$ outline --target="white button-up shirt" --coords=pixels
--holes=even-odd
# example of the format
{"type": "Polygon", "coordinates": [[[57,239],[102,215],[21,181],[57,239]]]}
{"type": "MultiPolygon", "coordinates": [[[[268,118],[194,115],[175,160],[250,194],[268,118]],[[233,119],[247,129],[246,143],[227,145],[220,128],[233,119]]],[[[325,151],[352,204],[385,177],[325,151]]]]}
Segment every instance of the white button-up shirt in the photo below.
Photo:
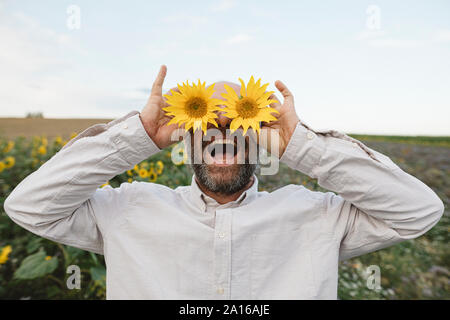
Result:
{"type": "Polygon", "coordinates": [[[321,186],[335,192],[313,192],[300,185],[289,185],[272,192],[258,192],[258,180],[235,201],[221,205],[201,192],[193,178],[191,186],[180,186],[174,190],[162,185],[143,182],[122,183],[118,188],[98,186],[159,151],[144,129],[137,110],[106,124],[97,124],[85,130],[42,166],[23,180],[5,200],[5,210],[12,220],[27,230],[51,240],[105,255],[107,270],[107,299],[337,299],[338,261],[392,245],[400,241],[421,236],[437,223],[443,212],[443,203],[429,187],[403,171],[387,157],[367,147],[360,142],[336,131],[316,132],[299,122],[281,159],[292,168],[316,178],[321,186]]]}

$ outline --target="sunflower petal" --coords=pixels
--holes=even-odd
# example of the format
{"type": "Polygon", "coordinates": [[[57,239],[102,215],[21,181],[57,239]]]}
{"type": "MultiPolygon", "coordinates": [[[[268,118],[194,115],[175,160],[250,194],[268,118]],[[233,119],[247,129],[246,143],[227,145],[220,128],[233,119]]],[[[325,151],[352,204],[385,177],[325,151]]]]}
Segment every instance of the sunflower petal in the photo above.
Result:
{"type": "Polygon", "coordinates": [[[224,101],[219,99],[211,98],[210,100],[209,98],[208,104],[209,106],[214,107],[220,105],[222,105],[224,101]]]}
{"type": "Polygon", "coordinates": [[[263,85],[264,86],[259,87],[256,93],[258,97],[262,95],[263,95],[267,88],[269,84],[270,83],[267,83],[263,85]]]}
{"type": "Polygon", "coordinates": [[[249,120],[245,119],[242,120],[243,134],[245,134],[246,133],[250,125],[249,120]]]}
{"type": "Polygon", "coordinates": [[[224,88],[226,89],[227,93],[222,93],[222,97],[227,98],[226,96],[227,96],[233,101],[238,101],[239,99],[238,95],[237,94],[233,88],[226,84],[224,84],[224,88]]]}
{"type": "Polygon", "coordinates": [[[243,97],[246,96],[246,87],[244,82],[240,77],[239,80],[241,84],[240,94],[242,98],[243,97]]]}
{"type": "Polygon", "coordinates": [[[265,92],[257,98],[258,103],[266,103],[266,105],[267,105],[266,101],[268,100],[271,95],[272,95],[273,91],[268,91],[270,92],[265,92]]]}
{"type": "Polygon", "coordinates": [[[255,89],[254,91],[255,87],[255,83],[254,78],[252,75],[247,85],[247,96],[250,97],[254,97],[252,98],[256,97],[254,95],[255,89]]]}
{"type": "Polygon", "coordinates": [[[267,100],[267,102],[269,105],[275,103],[279,103],[279,101],[275,99],[271,99],[267,100]]]}
{"type": "Polygon", "coordinates": [[[213,124],[215,127],[219,127],[218,126],[217,122],[213,119],[209,119],[209,123],[213,124]]]}
{"type": "Polygon", "coordinates": [[[230,129],[231,133],[232,133],[237,130],[240,126],[240,123],[239,118],[236,118],[232,120],[230,124],[230,129]]]}
{"type": "Polygon", "coordinates": [[[205,93],[207,98],[211,97],[214,92],[215,92],[214,88],[215,84],[214,83],[207,88],[205,93]]]}
{"type": "Polygon", "coordinates": [[[229,108],[225,108],[227,109],[224,109],[224,114],[222,114],[226,117],[231,118],[229,119],[235,118],[239,116],[237,112],[234,110],[229,108]]]}
{"type": "Polygon", "coordinates": [[[193,123],[192,119],[191,121],[189,121],[185,124],[185,128],[186,132],[191,128],[192,128],[193,123]]]}

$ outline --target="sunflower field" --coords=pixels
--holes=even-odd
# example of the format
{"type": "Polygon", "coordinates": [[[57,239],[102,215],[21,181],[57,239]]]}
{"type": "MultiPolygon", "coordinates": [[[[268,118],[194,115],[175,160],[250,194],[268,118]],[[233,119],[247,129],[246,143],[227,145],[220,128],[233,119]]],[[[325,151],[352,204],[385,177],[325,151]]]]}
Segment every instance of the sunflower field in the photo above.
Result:
{"type": "MultiPolygon", "coordinates": [[[[450,259],[448,241],[449,223],[448,200],[450,196],[450,138],[442,138],[436,142],[432,139],[404,139],[399,142],[378,137],[371,140],[371,136],[359,136],[367,145],[387,155],[403,169],[426,183],[444,200],[446,210],[443,218],[433,229],[423,236],[414,240],[406,241],[392,247],[346,261],[340,264],[338,294],[340,299],[449,299],[450,259]],[[369,266],[376,266],[380,269],[381,285],[374,288],[368,285],[368,271],[369,266]]],[[[53,242],[36,236],[13,223],[4,212],[3,204],[5,199],[20,181],[37,169],[57,152],[67,143],[60,135],[50,141],[44,136],[36,136],[32,138],[19,137],[12,140],[0,136],[0,299],[105,299],[105,279],[106,271],[103,256],[53,242]],[[67,268],[72,265],[77,265],[81,272],[81,282],[78,288],[68,289],[67,281],[71,274],[67,268]]],[[[192,172],[189,166],[181,162],[174,164],[171,159],[171,152],[183,153],[182,147],[170,147],[138,164],[131,170],[123,172],[106,183],[116,188],[122,183],[135,180],[163,184],[173,188],[191,183],[192,172]]],[[[271,191],[288,184],[302,184],[313,190],[325,191],[312,179],[281,164],[279,174],[271,176],[258,176],[260,190],[271,191]]],[[[71,138],[77,135],[73,133],[71,138]]]]}

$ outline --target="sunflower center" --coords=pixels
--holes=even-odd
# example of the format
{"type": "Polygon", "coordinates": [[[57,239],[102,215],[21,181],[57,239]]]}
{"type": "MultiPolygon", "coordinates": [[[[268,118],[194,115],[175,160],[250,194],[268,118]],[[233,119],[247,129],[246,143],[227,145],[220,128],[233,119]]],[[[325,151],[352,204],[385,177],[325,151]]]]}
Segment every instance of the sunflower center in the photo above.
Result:
{"type": "Polygon", "coordinates": [[[185,106],[185,110],[186,114],[190,117],[195,118],[203,117],[207,112],[207,103],[203,98],[199,97],[191,97],[186,101],[185,106]]]}
{"type": "Polygon", "coordinates": [[[258,106],[255,100],[247,97],[244,97],[238,101],[236,105],[236,109],[239,115],[243,118],[250,118],[254,117],[258,114],[259,110],[258,106]]]}

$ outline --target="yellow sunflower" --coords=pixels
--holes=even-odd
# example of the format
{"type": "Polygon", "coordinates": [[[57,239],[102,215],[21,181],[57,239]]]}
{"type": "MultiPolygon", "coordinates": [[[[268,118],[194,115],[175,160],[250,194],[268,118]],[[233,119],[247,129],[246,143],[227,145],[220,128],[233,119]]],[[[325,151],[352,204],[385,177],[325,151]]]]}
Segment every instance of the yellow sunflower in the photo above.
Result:
{"type": "Polygon", "coordinates": [[[246,133],[248,128],[251,127],[259,133],[260,131],[260,121],[269,122],[278,119],[270,113],[280,113],[268,105],[279,101],[269,98],[274,91],[265,91],[269,83],[260,86],[261,78],[255,83],[254,77],[252,75],[247,85],[247,87],[241,78],[238,79],[241,83],[240,96],[229,86],[225,84],[226,93],[222,93],[222,97],[226,99],[226,101],[221,103],[226,106],[222,111],[225,111],[224,116],[233,119],[229,126],[232,133],[241,126],[243,127],[244,135],[246,133]]]}
{"type": "Polygon", "coordinates": [[[147,178],[148,176],[148,171],[145,169],[143,168],[139,170],[139,173],[138,173],[141,178],[147,178]]]}
{"type": "Polygon", "coordinates": [[[167,98],[168,107],[163,108],[169,116],[175,116],[167,124],[177,124],[180,126],[185,123],[186,132],[192,127],[194,131],[200,128],[206,135],[207,124],[211,123],[217,127],[216,119],[218,115],[213,111],[221,110],[219,106],[222,102],[221,100],[212,98],[211,97],[214,92],[214,84],[206,88],[205,86],[205,82],[201,83],[199,79],[198,83],[190,85],[188,81],[182,85],[178,85],[179,92],[171,91],[172,95],[163,95],[167,98]]]}
{"type": "Polygon", "coordinates": [[[154,182],[156,181],[158,176],[156,172],[153,169],[153,167],[148,173],[148,177],[150,182],[154,182]]]}
{"type": "Polygon", "coordinates": [[[157,167],[156,172],[158,175],[162,174],[164,167],[164,165],[162,161],[157,161],[156,165],[157,167]]]}
{"type": "Polygon", "coordinates": [[[47,153],[47,149],[46,146],[42,145],[38,148],[38,151],[37,152],[42,155],[45,155],[47,153]]]}
{"type": "Polygon", "coordinates": [[[61,136],[57,136],[54,141],[55,144],[60,145],[62,144],[62,140],[63,141],[61,136]]]}
{"type": "Polygon", "coordinates": [[[7,169],[8,169],[14,166],[15,164],[15,158],[11,156],[9,156],[4,159],[5,167],[7,169]]]}
{"type": "Polygon", "coordinates": [[[3,150],[4,153],[8,153],[13,148],[15,143],[13,142],[15,141],[8,141],[8,142],[4,149],[3,150]]]}
{"type": "Polygon", "coordinates": [[[12,249],[11,245],[6,245],[8,246],[3,247],[0,253],[0,264],[5,264],[8,259],[9,254],[11,253],[12,249]]]}

